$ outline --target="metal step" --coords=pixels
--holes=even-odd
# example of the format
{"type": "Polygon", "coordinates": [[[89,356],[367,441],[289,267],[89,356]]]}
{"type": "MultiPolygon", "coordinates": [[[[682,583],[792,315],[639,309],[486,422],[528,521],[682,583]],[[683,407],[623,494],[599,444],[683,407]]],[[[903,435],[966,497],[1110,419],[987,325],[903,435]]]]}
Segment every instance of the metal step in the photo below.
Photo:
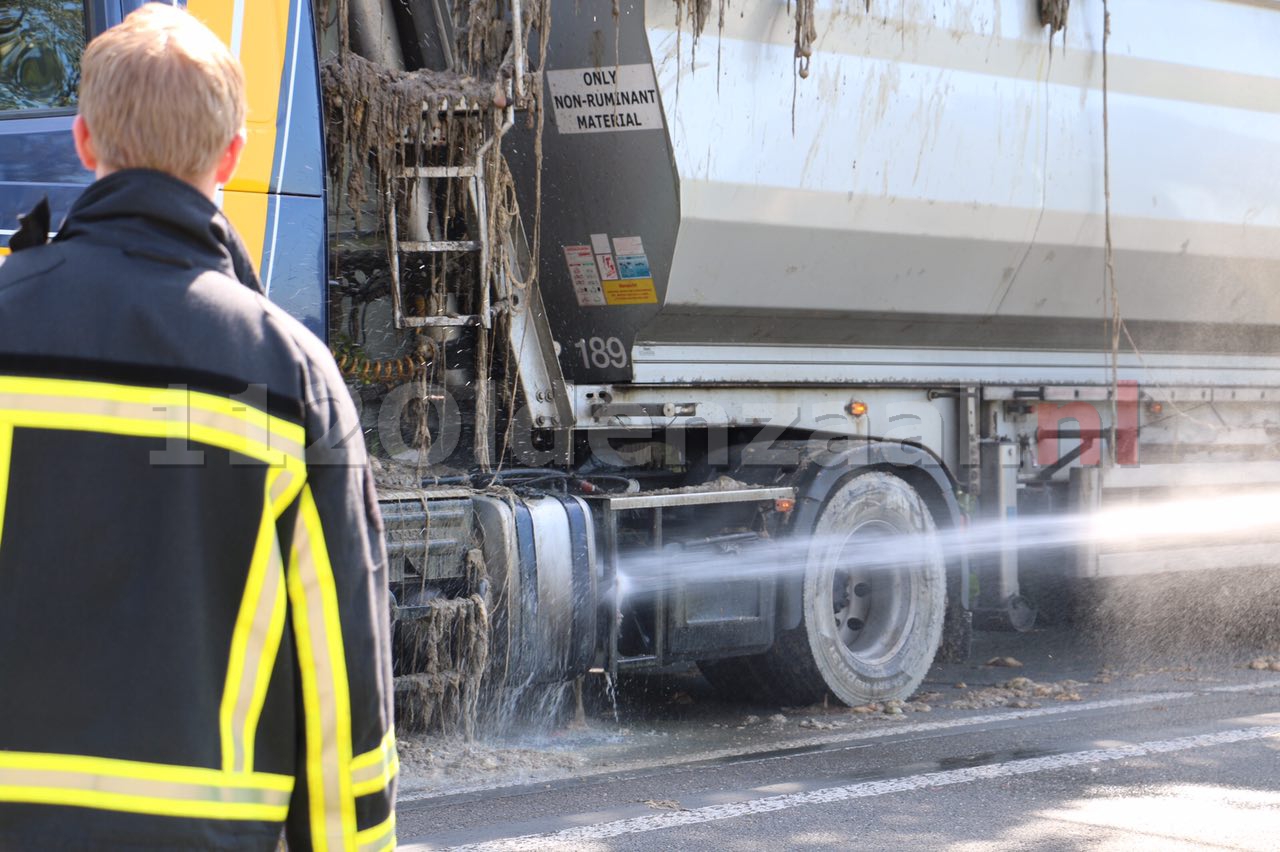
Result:
{"type": "Polygon", "coordinates": [[[401,316],[401,324],[406,327],[459,327],[481,325],[481,317],[474,315],[435,315],[422,317],[414,316],[401,316]]]}
{"type": "Polygon", "coordinates": [[[407,167],[400,173],[403,178],[423,178],[434,179],[457,178],[471,178],[477,176],[477,169],[473,166],[448,166],[444,167],[432,166],[419,166],[415,167],[407,167]]]}
{"type": "Polygon", "coordinates": [[[604,503],[610,510],[630,510],[664,508],[698,505],[746,502],[760,502],[795,499],[795,489],[791,487],[744,487],[731,489],[705,489],[693,488],[665,491],[641,492],[626,494],[585,495],[588,500],[604,503]]]}
{"type": "Polygon", "coordinates": [[[397,241],[398,249],[404,252],[436,253],[447,252],[477,252],[483,247],[481,241],[397,241]]]}

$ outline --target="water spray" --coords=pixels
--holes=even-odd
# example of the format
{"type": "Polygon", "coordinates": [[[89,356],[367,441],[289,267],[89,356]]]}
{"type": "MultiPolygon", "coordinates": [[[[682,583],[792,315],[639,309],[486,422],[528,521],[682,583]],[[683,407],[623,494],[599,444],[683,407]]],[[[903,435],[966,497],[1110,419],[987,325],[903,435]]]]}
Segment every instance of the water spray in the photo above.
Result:
{"type": "Polygon", "coordinates": [[[619,600],[666,591],[694,579],[701,583],[802,576],[813,555],[824,552],[839,552],[849,572],[904,570],[940,553],[948,562],[965,558],[974,561],[996,556],[1009,546],[1031,551],[1086,547],[1105,549],[1167,549],[1248,544],[1275,540],[1280,547],[1280,489],[1116,506],[1085,514],[1022,517],[979,521],[963,527],[918,534],[886,535],[877,530],[854,529],[835,536],[762,539],[751,541],[728,540],[713,547],[686,548],[675,544],[661,551],[644,550],[627,554],[619,568],[619,600]]]}

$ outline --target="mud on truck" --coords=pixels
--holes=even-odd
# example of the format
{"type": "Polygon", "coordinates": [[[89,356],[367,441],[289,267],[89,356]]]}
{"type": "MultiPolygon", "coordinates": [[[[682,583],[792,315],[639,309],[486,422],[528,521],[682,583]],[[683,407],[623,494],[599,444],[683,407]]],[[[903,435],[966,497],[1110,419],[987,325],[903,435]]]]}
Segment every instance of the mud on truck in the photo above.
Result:
{"type": "MultiPolygon", "coordinates": [[[[693,663],[719,688],[790,704],[907,698],[939,653],[963,657],[974,621],[1028,629],[1060,578],[1097,578],[1133,569],[1171,571],[1212,561],[1266,563],[1274,542],[1141,554],[1095,546],[1055,551],[1054,574],[1036,573],[1046,556],[1011,532],[985,552],[941,546],[969,522],[999,525],[1032,513],[1078,513],[1156,493],[1280,483],[1272,436],[1280,420],[1280,303],[1269,294],[1280,268],[1277,172],[1280,10],[1264,3],[1194,0],[1106,9],[1102,0],[795,0],[476,0],[187,0],[244,61],[250,85],[249,152],[220,201],[257,257],[268,294],[328,340],[358,404],[379,484],[391,568],[401,726],[470,730],[477,716],[516,712],[527,686],[693,663]]],[[[0,223],[12,233],[19,214],[47,195],[58,219],[85,183],[67,133],[74,110],[76,57],[85,39],[130,11],[132,0],[20,0],[0,11],[0,223]]]]}

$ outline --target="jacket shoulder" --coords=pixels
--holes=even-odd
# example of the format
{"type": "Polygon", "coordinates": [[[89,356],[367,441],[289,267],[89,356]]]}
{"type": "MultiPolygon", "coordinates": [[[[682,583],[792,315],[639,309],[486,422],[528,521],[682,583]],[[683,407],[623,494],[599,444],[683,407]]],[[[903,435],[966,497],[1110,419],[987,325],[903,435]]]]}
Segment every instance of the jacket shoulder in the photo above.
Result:
{"type": "Polygon", "coordinates": [[[286,339],[296,355],[302,372],[303,400],[308,430],[314,432],[313,439],[321,442],[311,447],[308,453],[318,461],[364,464],[366,456],[359,416],[347,385],[327,345],[297,319],[262,296],[255,296],[264,303],[269,323],[286,339]]]}
{"type": "Polygon", "coordinates": [[[50,244],[44,246],[29,248],[0,258],[0,290],[35,277],[51,273],[64,264],[66,259],[59,246],[50,244]]]}
{"type": "Polygon", "coordinates": [[[328,384],[335,384],[345,390],[345,383],[327,345],[300,321],[264,296],[252,294],[263,305],[269,324],[292,345],[308,374],[314,374],[328,384]]]}

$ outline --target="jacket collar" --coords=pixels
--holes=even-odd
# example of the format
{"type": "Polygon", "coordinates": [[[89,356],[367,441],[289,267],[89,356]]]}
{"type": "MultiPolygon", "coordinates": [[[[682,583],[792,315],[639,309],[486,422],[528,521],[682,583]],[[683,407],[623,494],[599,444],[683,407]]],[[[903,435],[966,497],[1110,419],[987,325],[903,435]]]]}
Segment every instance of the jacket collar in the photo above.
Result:
{"type": "Polygon", "coordinates": [[[259,294],[264,292],[247,251],[231,224],[217,206],[190,184],[162,172],[144,169],[128,169],[113,173],[93,183],[74,203],[54,242],[82,239],[121,246],[126,253],[189,268],[214,269],[236,279],[259,294]]]}

